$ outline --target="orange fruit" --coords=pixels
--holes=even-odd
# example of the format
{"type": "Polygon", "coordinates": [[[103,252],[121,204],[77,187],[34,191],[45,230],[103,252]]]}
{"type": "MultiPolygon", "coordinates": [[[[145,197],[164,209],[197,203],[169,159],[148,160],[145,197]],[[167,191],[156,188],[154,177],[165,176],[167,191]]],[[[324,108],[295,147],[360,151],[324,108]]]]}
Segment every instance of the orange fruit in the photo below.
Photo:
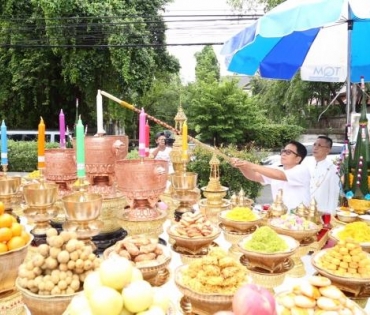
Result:
{"type": "Polygon", "coordinates": [[[0,228],[5,227],[11,228],[9,227],[11,227],[13,223],[13,218],[15,218],[11,215],[7,213],[3,213],[5,214],[0,215],[0,228]]]}
{"type": "Polygon", "coordinates": [[[12,236],[21,236],[22,230],[23,232],[23,227],[20,223],[16,222],[12,224],[11,228],[10,228],[12,232],[12,236]]]}
{"type": "Polygon", "coordinates": [[[21,236],[25,242],[26,245],[30,240],[31,238],[31,236],[27,231],[23,230],[21,234],[21,236]]]}
{"type": "Polygon", "coordinates": [[[13,250],[23,247],[26,243],[24,239],[20,236],[16,236],[12,238],[7,242],[8,251],[13,250]]]}
{"type": "Polygon", "coordinates": [[[1,229],[0,227],[0,242],[9,241],[12,237],[12,232],[10,228],[6,227],[2,227],[1,229]]]}
{"type": "Polygon", "coordinates": [[[5,210],[5,206],[3,202],[1,200],[0,203],[0,215],[4,214],[5,210]]]}
{"type": "Polygon", "coordinates": [[[3,253],[7,252],[8,250],[7,245],[4,243],[0,242],[0,254],[3,253]]]}

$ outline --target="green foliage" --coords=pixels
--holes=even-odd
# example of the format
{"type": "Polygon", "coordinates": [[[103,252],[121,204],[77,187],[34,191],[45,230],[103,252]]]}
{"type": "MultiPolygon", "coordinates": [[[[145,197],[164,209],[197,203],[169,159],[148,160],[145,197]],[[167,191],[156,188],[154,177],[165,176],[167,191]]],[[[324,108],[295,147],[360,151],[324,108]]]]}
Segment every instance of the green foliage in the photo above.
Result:
{"type": "Polygon", "coordinates": [[[136,149],[129,151],[126,157],[126,159],[137,159],[139,158],[139,154],[137,149],[136,149]]]}
{"type": "Polygon", "coordinates": [[[247,127],[255,124],[266,122],[262,112],[256,103],[244,92],[237,86],[236,80],[225,80],[219,83],[215,81],[211,83],[202,81],[198,81],[188,86],[184,111],[188,117],[189,133],[194,133],[200,141],[210,144],[215,144],[216,146],[232,144],[246,144],[246,131],[247,127]]]}
{"type": "Polygon", "coordinates": [[[253,141],[254,144],[260,147],[271,148],[280,148],[284,146],[288,142],[291,140],[297,140],[302,133],[303,133],[305,129],[299,126],[295,125],[290,125],[276,124],[268,123],[270,124],[258,125],[253,125],[248,127],[246,133],[249,141],[253,141]]]}
{"type": "MultiPolygon", "coordinates": [[[[88,122],[89,130],[94,130],[96,125],[96,95],[98,89],[104,90],[120,98],[132,103],[149,89],[155,77],[168,73],[178,73],[180,63],[165,50],[165,23],[160,12],[168,1],[160,0],[144,1],[140,0],[126,1],[98,0],[5,0],[0,3],[0,40],[2,44],[0,51],[0,114],[7,122],[9,129],[24,128],[35,129],[41,116],[49,118],[45,121],[48,129],[58,128],[58,115],[62,107],[66,117],[66,122],[72,130],[75,114],[75,99],[80,98],[79,111],[84,122],[88,122]],[[8,111],[10,105],[16,106],[17,111],[8,111]]],[[[130,132],[133,114],[124,115],[117,110],[124,112],[118,105],[113,106],[107,105],[104,109],[104,118],[106,122],[112,120],[130,132]]]]}
{"type": "MultiPolygon", "coordinates": [[[[18,141],[8,140],[8,160],[9,164],[8,167],[8,171],[13,172],[31,172],[37,169],[37,141],[18,141]]],[[[47,149],[56,148],[60,147],[58,143],[53,142],[51,143],[46,143],[45,148],[47,149]]]]}
{"type": "MultiPolygon", "coordinates": [[[[233,168],[232,166],[221,157],[220,159],[220,181],[222,185],[229,188],[229,194],[235,192],[239,192],[241,188],[245,191],[247,196],[254,199],[259,195],[262,188],[261,184],[247,180],[238,169],[233,168]]],[[[187,170],[198,174],[198,186],[201,187],[207,186],[210,176],[210,167],[209,163],[212,157],[212,153],[204,148],[199,146],[196,146],[193,152],[195,159],[188,164],[187,170]]],[[[246,150],[239,150],[234,146],[229,146],[221,149],[222,152],[230,156],[243,159],[247,159],[253,162],[258,163],[261,155],[253,147],[246,150]]]]}

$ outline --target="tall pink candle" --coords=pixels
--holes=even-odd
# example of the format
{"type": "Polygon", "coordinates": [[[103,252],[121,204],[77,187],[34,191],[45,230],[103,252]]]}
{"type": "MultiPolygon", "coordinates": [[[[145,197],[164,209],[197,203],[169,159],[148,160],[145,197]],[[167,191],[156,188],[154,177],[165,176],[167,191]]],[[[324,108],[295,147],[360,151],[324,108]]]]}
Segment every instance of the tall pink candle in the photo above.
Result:
{"type": "Polygon", "coordinates": [[[145,114],[143,107],[139,116],[139,155],[140,157],[144,157],[146,156],[145,152],[146,134],[145,130],[146,118],[146,112],[145,114]]]}
{"type": "Polygon", "coordinates": [[[66,143],[65,128],[65,116],[62,109],[61,110],[59,116],[59,124],[60,142],[60,148],[66,148],[66,143]]]}

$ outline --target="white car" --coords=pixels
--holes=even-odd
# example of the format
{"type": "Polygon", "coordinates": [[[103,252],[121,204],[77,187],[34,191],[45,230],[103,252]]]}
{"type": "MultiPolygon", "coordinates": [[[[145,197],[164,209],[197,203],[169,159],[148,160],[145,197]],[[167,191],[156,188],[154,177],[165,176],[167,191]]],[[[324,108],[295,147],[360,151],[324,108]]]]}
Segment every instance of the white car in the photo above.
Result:
{"type": "MultiPolygon", "coordinates": [[[[273,154],[261,160],[261,164],[267,166],[279,167],[281,164],[280,154],[273,154]]],[[[339,158],[341,153],[344,148],[344,144],[340,143],[333,143],[332,148],[330,153],[327,157],[327,159],[332,159],[333,161],[338,158],[339,158]]],[[[307,155],[301,164],[305,164],[309,163],[314,160],[312,153],[313,146],[313,142],[308,142],[310,143],[303,143],[307,149],[307,155]]]]}

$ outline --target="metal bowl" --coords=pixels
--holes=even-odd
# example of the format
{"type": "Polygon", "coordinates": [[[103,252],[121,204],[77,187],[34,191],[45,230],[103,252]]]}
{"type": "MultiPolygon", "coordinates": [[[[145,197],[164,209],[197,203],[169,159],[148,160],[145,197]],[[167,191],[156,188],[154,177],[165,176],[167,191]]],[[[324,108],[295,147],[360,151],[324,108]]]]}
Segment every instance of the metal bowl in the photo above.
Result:
{"type": "Polygon", "coordinates": [[[25,201],[29,207],[49,207],[53,205],[56,201],[58,197],[58,185],[51,183],[34,183],[23,186],[23,193],[25,201]]]}
{"type": "Polygon", "coordinates": [[[76,192],[70,195],[63,197],[62,200],[67,219],[73,221],[87,221],[96,220],[99,216],[101,212],[102,204],[102,195],[82,191],[80,192],[76,192]]]}
{"type": "Polygon", "coordinates": [[[1,176],[0,179],[0,196],[7,196],[15,194],[18,192],[21,185],[21,177],[19,176],[1,176]]]}
{"type": "MultiPolygon", "coordinates": [[[[353,212],[345,211],[338,211],[336,214],[338,219],[343,222],[348,223],[356,221],[358,218],[359,217],[357,213],[353,212]]],[[[368,216],[369,218],[370,219],[370,216],[368,216]]],[[[370,220],[369,221],[370,224],[370,220]]]]}

